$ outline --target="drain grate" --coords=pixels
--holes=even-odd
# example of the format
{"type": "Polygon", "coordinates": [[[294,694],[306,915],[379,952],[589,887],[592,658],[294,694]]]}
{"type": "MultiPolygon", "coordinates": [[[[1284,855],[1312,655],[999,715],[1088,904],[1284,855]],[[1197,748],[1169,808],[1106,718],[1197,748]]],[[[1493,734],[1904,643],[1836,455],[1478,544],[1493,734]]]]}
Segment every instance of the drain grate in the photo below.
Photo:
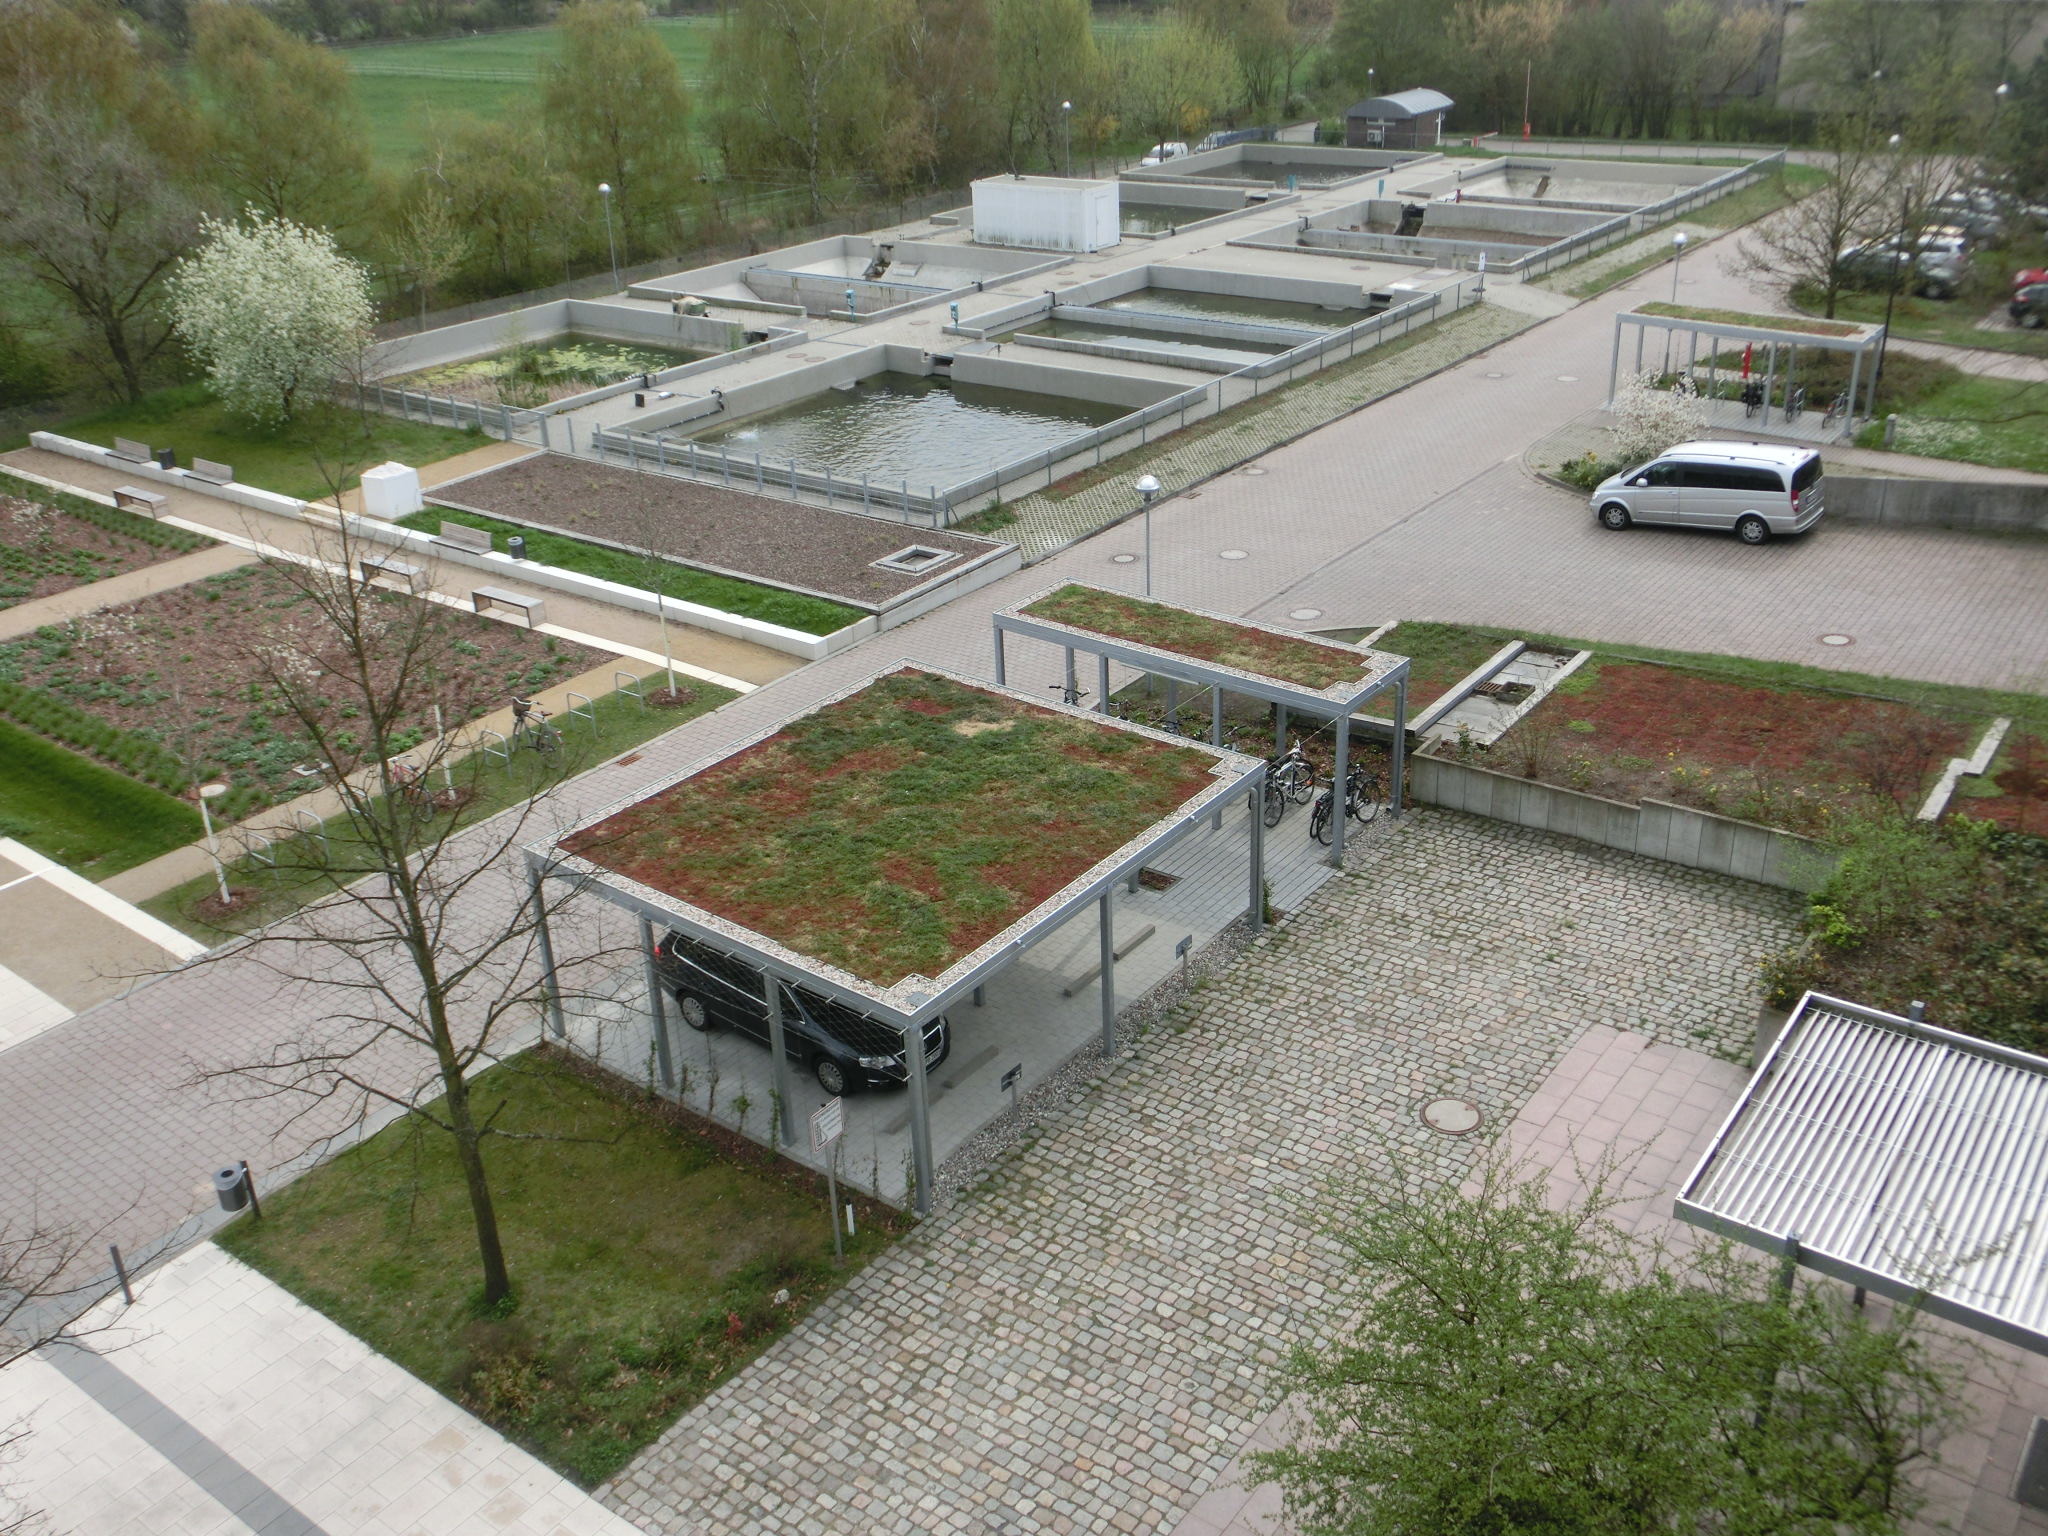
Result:
{"type": "Polygon", "coordinates": [[[914,544],[870,563],[875,567],[903,574],[920,574],[957,557],[954,552],[914,544]]]}

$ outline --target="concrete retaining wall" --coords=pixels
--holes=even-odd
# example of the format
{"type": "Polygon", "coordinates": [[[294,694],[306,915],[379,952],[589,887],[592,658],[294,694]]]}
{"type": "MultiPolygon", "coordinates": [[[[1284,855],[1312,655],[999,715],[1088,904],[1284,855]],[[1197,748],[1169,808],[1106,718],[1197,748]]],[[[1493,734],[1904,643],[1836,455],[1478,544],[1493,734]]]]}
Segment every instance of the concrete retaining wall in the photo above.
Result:
{"type": "Polygon", "coordinates": [[[2030,531],[2048,533],[2048,485],[1923,480],[1888,477],[1863,477],[1829,473],[1826,484],[1828,518],[1851,522],[1936,527],[1985,532],[2030,531]]]}
{"type": "Polygon", "coordinates": [[[1632,805],[1429,755],[1409,758],[1409,787],[1415,801],[1559,833],[1645,856],[1790,890],[1812,891],[1832,868],[1832,853],[1810,839],[1754,824],[1653,800],[1632,805]]]}

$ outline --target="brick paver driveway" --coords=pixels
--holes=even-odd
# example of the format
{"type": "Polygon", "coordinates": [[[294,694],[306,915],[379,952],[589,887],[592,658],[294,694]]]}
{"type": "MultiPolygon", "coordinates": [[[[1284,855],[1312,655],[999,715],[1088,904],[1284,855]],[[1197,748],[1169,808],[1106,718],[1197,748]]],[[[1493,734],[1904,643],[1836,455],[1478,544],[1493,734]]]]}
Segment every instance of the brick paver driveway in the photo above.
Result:
{"type": "Polygon", "coordinates": [[[650,1530],[673,1532],[1164,1531],[1215,1477],[1268,1406],[1266,1369],[1282,1348],[1331,1322],[1332,1257],[1304,1228],[1300,1203],[1334,1176],[1383,1181],[1397,1156],[1424,1178],[1455,1176],[1473,1148],[1420,1127],[1419,1105],[1442,1094],[1471,1098],[1500,1127],[1587,1028],[1602,1024],[1699,1049],[1746,1050],[1755,1017],[1755,963],[1791,935],[1787,898],[1759,887],[1448,813],[1426,812],[1358,855],[1358,865],[1187,1006],[981,1190],[884,1257],[753,1366],[681,1421],[599,1496],[650,1530]]]}

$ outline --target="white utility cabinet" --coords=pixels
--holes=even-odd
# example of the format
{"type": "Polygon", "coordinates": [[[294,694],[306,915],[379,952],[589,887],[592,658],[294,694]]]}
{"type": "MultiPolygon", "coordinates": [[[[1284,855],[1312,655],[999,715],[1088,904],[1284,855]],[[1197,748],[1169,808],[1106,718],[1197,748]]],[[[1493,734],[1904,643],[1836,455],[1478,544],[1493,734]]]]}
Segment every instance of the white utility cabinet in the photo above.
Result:
{"type": "Polygon", "coordinates": [[[366,515],[386,520],[394,520],[421,510],[424,504],[418,470],[393,460],[366,470],[361,475],[362,506],[366,515]]]}
{"type": "Polygon", "coordinates": [[[1116,246],[1121,241],[1119,187],[1116,181],[1033,176],[1001,176],[972,183],[974,238],[979,243],[1037,250],[1085,253],[1116,246]]]}

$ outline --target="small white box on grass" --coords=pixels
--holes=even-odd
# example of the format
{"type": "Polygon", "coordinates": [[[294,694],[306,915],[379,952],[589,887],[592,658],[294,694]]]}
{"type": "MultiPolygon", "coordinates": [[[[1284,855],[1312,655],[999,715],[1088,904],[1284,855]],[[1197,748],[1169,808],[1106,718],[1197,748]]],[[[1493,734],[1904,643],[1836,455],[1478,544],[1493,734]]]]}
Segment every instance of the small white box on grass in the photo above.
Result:
{"type": "Polygon", "coordinates": [[[386,520],[394,520],[422,510],[423,500],[418,470],[393,460],[365,470],[361,477],[363,511],[367,515],[386,520]]]}

